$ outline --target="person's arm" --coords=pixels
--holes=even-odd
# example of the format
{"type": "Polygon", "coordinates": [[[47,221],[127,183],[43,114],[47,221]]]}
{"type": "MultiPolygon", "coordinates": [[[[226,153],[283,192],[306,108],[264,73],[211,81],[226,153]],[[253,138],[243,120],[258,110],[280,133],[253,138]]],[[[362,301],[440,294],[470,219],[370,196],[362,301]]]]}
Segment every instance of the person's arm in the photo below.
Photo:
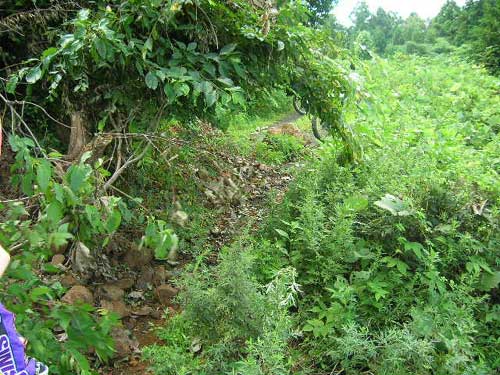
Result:
{"type": "Polygon", "coordinates": [[[1,277],[7,268],[10,262],[10,257],[9,252],[8,254],[0,244],[0,277],[1,277]]]}

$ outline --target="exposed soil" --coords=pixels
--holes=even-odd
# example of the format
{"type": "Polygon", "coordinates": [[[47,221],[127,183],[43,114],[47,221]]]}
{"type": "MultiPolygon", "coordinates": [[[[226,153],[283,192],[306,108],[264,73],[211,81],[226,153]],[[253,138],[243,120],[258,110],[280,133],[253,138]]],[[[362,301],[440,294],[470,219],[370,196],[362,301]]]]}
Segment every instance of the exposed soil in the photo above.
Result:
{"type": "MultiPolygon", "coordinates": [[[[256,231],[268,213],[269,207],[268,200],[272,191],[274,204],[282,200],[292,179],[289,171],[295,165],[291,164],[275,167],[269,166],[252,159],[234,155],[225,155],[225,164],[228,166],[219,178],[207,184],[207,204],[217,207],[220,211],[219,217],[211,232],[208,240],[213,250],[207,257],[206,261],[213,264],[217,263],[218,253],[221,248],[229,244],[244,230],[256,231]]],[[[116,360],[109,367],[101,369],[100,373],[107,375],[143,375],[148,374],[148,364],[141,361],[140,352],[142,347],[156,343],[161,344],[154,332],[154,327],[165,323],[163,318],[144,316],[132,319],[128,318],[124,319],[124,325],[128,326],[136,345],[135,351],[122,360],[116,360]]],[[[266,132],[272,129],[275,133],[288,133],[290,128],[300,115],[292,114],[260,131],[266,132]]],[[[156,311],[161,311],[165,306],[160,305],[151,293],[147,293],[142,305],[151,307],[156,311]]],[[[173,272],[178,273],[187,259],[183,259],[173,272]]],[[[175,311],[176,307],[170,304],[166,308],[175,311]]],[[[310,136],[301,134],[301,138],[310,136]]]]}
{"type": "MultiPolygon", "coordinates": [[[[75,303],[78,298],[87,298],[89,303],[114,311],[121,316],[122,326],[114,334],[118,355],[108,366],[99,369],[99,373],[105,375],[148,375],[148,364],[141,361],[141,348],[156,343],[160,343],[154,331],[155,327],[165,324],[165,316],[178,312],[179,307],[173,303],[177,291],[174,280],[182,271],[183,266],[193,259],[181,254],[175,262],[157,262],[151,253],[137,247],[137,240],[143,234],[132,228],[128,228],[115,235],[108,246],[99,254],[95,254],[87,273],[74,273],[67,268],[70,263],[76,263],[75,253],[84,253],[84,244],[76,243],[54,255],[51,263],[68,271],[61,276],[56,276],[69,291],[63,298],[67,303],[75,303]],[[164,314],[167,308],[170,314],[164,314]]],[[[230,244],[244,230],[255,231],[268,214],[271,192],[274,205],[282,200],[292,179],[290,173],[293,163],[280,166],[265,165],[250,157],[245,157],[219,149],[214,156],[220,163],[218,176],[197,174],[194,181],[206,195],[206,205],[218,211],[218,217],[207,240],[210,251],[204,261],[216,265],[220,248],[230,244]]],[[[0,202],[19,197],[19,193],[10,187],[10,168],[14,160],[14,155],[4,141],[0,163],[0,202]]],[[[301,115],[292,114],[257,132],[261,135],[268,134],[288,134],[299,137],[307,143],[308,134],[304,134],[293,124],[301,115]]]]}

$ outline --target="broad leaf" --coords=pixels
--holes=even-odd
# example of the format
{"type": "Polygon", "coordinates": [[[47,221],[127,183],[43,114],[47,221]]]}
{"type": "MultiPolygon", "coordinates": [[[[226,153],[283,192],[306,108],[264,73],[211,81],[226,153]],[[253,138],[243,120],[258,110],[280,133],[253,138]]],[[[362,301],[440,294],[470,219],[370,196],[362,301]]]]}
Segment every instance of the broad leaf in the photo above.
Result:
{"type": "Polygon", "coordinates": [[[395,216],[410,216],[413,212],[404,201],[390,194],[387,194],[379,200],[374,203],[377,206],[388,211],[395,216]]]}
{"type": "Polygon", "coordinates": [[[45,159],[42,159],[40,164],[37,169],[37,183],[41,192],[46,193],[48,189],[49,184],[52,173],[52,169],[51,165],[49,161],[45,159]]]}
{"type": "Polygon", "coordinates": [[[223,47],[220,52],[220,55],[224,55],[229,54],[234,51],[237,45],[233,43],[231,44],[229,44],[223,47]]]}
{"type": "Polygon", "coordinates": [[[39,65],[35,67],[34,67],[29,70],[28,71],[25,78],[28,83],[32,84],[38,81],[41,77],[42,76],[42,72],[40,66],[39,65]]]}
{"type": "Polygon", "coordinates": [[[145,78],[145,80],[147,87],[153,90],[156,90],[159,82],[157,76],[152,72],[148,72],[145,78]]]}

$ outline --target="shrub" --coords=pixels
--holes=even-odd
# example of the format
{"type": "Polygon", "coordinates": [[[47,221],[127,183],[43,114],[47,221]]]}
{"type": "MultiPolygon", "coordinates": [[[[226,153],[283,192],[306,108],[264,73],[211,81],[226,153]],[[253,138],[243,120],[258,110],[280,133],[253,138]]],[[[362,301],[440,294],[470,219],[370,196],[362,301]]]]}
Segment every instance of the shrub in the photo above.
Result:
{"type": "Polygon", "coordinates": [[[219,263],[212,271],[206,270],[192,274],[186,274],[182,282],[184,290],[179,298],[184,311],[169,321],[165,327],[160,329],[158,334],[165,342],[165,347],[151,346],[145,352],[145,358],[151,361],[156,373],[172,374],[200,372],[208,374],[218,374],[230,372],[236,374],[248,374],[251,368],[256,374],[269,374],[284,373],[288,372],[287,354],[287,343],[291,334],[291,321],[288,314],[288,307],[293,304],[298,287],[295,283],[295,273],[293,269],[284,269],[276,274],[274,280],[265,287],[254,280],[252,266],[253,260],[249,253],[236,247],[224,250],[219,263]]]}

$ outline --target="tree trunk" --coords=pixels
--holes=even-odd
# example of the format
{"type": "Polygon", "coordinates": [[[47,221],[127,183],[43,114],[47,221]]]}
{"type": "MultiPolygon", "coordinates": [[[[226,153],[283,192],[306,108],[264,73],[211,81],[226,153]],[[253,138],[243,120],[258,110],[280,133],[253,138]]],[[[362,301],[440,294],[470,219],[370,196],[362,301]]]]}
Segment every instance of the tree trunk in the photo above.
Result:
{"type": "Polygon", "coordinates": [[[71,130],[68,151],[65,159],[69,161],[73,161],[81,155],[84,148],[88,141],[83,112],[79,111],[71,113],[71,130]]]}

